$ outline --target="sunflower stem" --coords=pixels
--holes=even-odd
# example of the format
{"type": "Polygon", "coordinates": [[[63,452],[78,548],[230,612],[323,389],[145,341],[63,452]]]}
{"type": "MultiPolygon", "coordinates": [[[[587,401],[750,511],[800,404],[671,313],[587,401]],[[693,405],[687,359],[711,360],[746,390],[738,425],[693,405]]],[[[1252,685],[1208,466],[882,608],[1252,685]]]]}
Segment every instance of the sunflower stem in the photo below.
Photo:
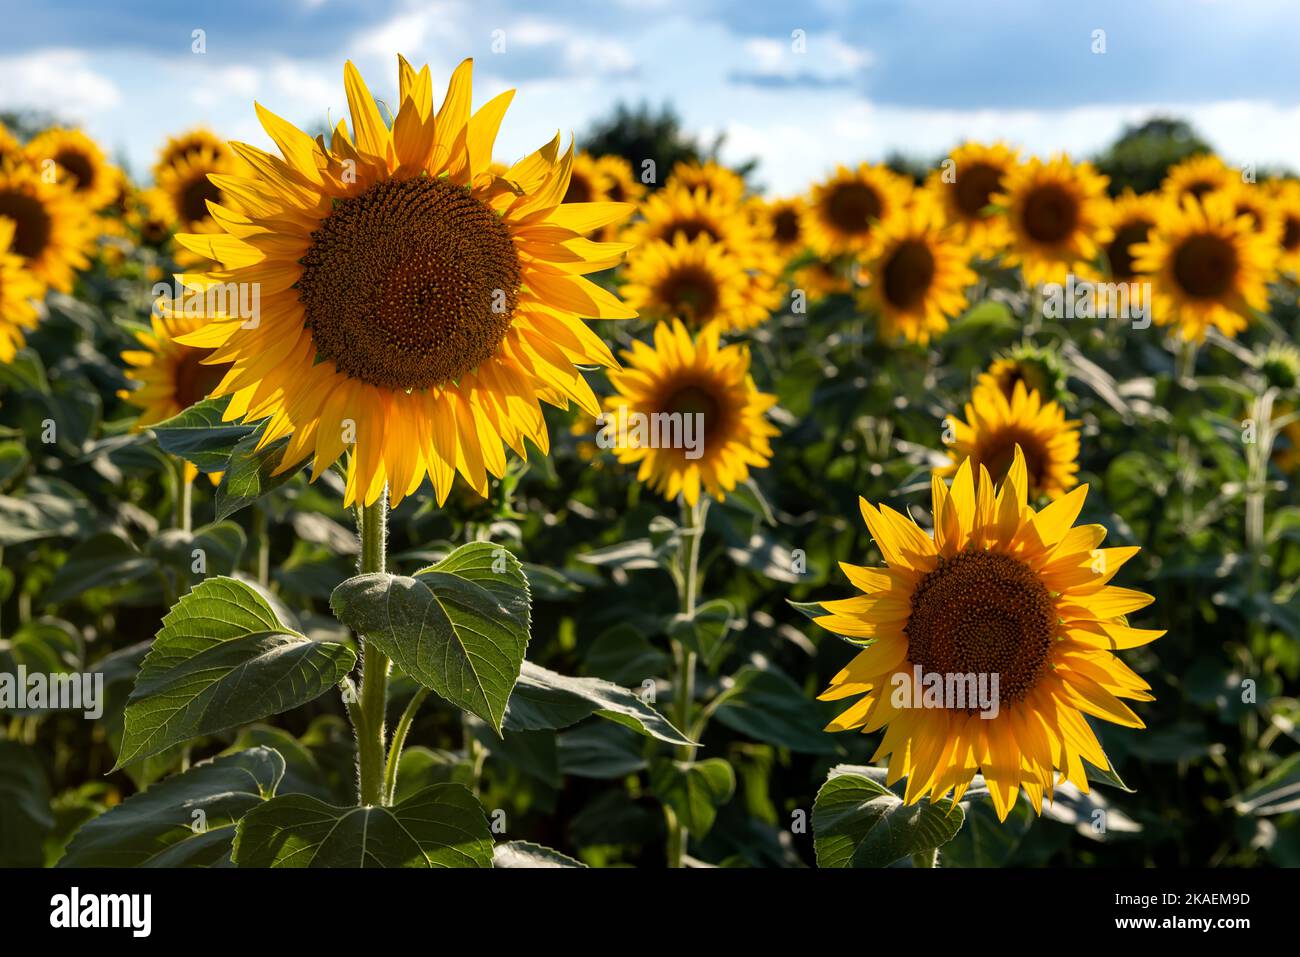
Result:
{"type": "MultiPolygon", "coordinates": [[[[360,635],[362,670],[359,714],[359,725],[356,729],[358,746],[359,803],[363,806],[382,805],[385,801],[385,717],[390,659],[360,635]]],[[[384,573],[386,569],[387,493],[386,487],[374,503],[360,507],[358,524],[361,550],[359,569],[362,574],[384,573]]]]}
{"type": "Polygon", "coordinates": [[[429,692],[428,688],[420,688],[408,704],[395,728],[389,748],[384,784],[384,803],[390,806],[393,802],[400,758],[411,725],[420,707],[428,696],[429,692]]]}
{"type": "Polygon", "coordinates": [[[192,484],[186,476],[187,464],[183,459],[173,457],[173,470],[175,490],[174,499],[174,527],[189,533],[192,529],[192,484]]]}
{"type": "MultiPolygon", "coordinates": [[[[679,548],[680,573],[677,577],[681,614],[689,619],[694,617],[698,592],[700,546],[709,499],[701,498],[693,505],[682,504],[682,540],[679,548]]],[[[674,692],[673,715],[678,728],[689,729],[694,696],[696,653],[679,641],[673,639],[672,647],[675,672],[673,684],[674,692]]],[[[668,830],[668,866],[674,868],[681,868],[689,836],[688,832],[670,808],[665,807],[668,830]]],[[[694,749],[684,745],[677,748],[677,759],[689,765],[693,759],[694,749]]]]}
{"type": "Polygon", "coordinates": [[[938,850],[937,847],[912,855],[913,868],[933,868],[937,867],[937,862],[938,850]]]}

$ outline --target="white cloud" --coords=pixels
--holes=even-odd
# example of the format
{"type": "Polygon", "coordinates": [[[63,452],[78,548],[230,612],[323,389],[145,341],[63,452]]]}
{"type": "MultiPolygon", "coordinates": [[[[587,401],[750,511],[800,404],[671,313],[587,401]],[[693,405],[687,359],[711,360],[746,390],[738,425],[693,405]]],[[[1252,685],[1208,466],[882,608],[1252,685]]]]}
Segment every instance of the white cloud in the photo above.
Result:
{"type": "Polygon", "coordinates": [[[89,68],[87,55],[79,50],[51,48],[7,57],[0,57],[0,105],[9,108],[34,108],[48,110],[73,120],[85,121],[98,112],[113,108],[121,102],[121,93],[111,79],[89,68]]]}

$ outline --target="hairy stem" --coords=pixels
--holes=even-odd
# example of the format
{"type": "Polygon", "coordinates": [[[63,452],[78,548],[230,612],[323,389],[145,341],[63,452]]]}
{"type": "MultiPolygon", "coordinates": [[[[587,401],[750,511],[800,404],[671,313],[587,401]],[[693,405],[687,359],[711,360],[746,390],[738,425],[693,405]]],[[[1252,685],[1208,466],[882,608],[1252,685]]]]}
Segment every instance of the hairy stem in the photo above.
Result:
{"type": "MultiPolygon", "coordinates": [[[[359,714],[361,725],[357,728],[358,750],[359,799],[362,806],[384,804],[385,754],[385,717],[390,659],[361,635],[362,667],[359,714]]],[[[359,507],[359,533],[361,548],[360,573],[383,573],[386,569],[387,499],[386,489],[373,504],[359,507]]]]}
{"type": "MultiPolygon", "coordinates": [[[[692,506],[682,504],[682,540],[680,548],[680,574],[674,578],[678,583],[681,614],[691,619],[695,614],[698,591],[700,547],[709,500],[705,497],[692,506]]],[[[691,727],[691,714],[694,696],[696,653],[675,639],[672,644],[675,675],[673,683],[674,692],[673,718],[679,728],[685,730],[691,727]]],[[[668,827],[668,867],[681,868],[690,834],[669,808],[665,808],[668,827]]],[[[688,764],[693,760],[694,749],[684,745],[677,748],[677,759],[688,764]]]]}

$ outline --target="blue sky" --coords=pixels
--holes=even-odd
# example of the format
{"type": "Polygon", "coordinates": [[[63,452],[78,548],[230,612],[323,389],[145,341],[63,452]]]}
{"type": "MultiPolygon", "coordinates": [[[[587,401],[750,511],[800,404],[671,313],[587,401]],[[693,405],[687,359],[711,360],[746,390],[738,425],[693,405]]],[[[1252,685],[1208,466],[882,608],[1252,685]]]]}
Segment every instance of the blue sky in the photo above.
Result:
{"type": "Polygon", "coordinates": [[[1300,76],[1293,51],[1300,32],[1300,4],[1286,0],[1037,0],[747,0],[548,0],[526,3],[497,0],[226,0],[222,2],[67,0],[0,0],[0,109],[39,108],[82,124],[141,174],[168,133],[203,123],[228,136],[266,146],[251,109],[253,99],[311,129],[343,114],[342,62],[355,59],[377,97],[393,96],[398,51],[444,78],[462,57],[474,56],[478,103],[509,86],[519,90],[499,140],[501,160],[521,156],[560,131],[578,134],[620,100],[675,105],[690,130],[709,137],[725,133],[724,159],[759,158],[758,180],[776,192],[795,192],[839,163],[878,159],[893,150],[936,156],[963,138],[1005,138],[1037,153],[1063,149],[1083,155],[1109,142],[1126,124],[1160,112],[1186,116],[1233,161],[1300,166],[1300,76]],[[206,52],[192,51],[194,30],[204,30],[206,52]],[[1105,30],[1105,53],[1092,52],[1097,30],[1105,30]]]}

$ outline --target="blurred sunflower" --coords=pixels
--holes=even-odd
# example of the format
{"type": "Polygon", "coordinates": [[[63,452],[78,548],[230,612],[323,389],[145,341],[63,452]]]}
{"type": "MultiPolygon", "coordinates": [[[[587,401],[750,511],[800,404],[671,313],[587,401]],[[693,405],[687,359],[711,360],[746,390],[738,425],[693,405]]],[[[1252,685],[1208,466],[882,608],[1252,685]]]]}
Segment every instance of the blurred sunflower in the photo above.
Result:
{"type": "MultiPolygon", "coordinates": [[[[647,189],[636,177],[630,163],[621,156],[611,155],[603,155],[596,160],[597,169],[604,178],[606,200],[612,202],[640,204],[647,189]]],[[[618,240],[624,227],[622,223],[615,223],[604,227],[595,234],[600,241],[609,242],[618,240]]]]}
{"type": "Polygon", "coordinates": [[[617,393],[604,398],[604,426],[612,435],[617,461],[627,464],[640,462],[637,478],[671,501],[681,494],[688,505],[694,506],[702,492],[720,500],[748,477],[751,468],[766,468],[772,455],[769,439],[779,431],[766,420],[764,413],[776,403],[776,397],[758,391],[750,374],[750,352],[741,345],[720,346],[718,326],[704,327],[694,341],[683,324],[675,319],[672,324],[660,323],[654,330],[654,348],[638,340],[623,354],[628,367],[608,375],[617,393]],[[689,448],[651,447],[652,441],[641,442],[631,414],[648,415],[701,414],[704,434],[693,458],[689,448]]]}
{"type": "Polygon", "coordinates": [[[0,166],[7,162],[11,163],[25,161],[23,146],[1,121],[0,123],[0,166]]]}
{"type": "Polygon", "coordinates": [[[208,129],[199,127],[175,136],[170,136],[160,151],[152,171],[156,183],[168,169],[204,155],[229,156],[229,152],[224,140],[208,129]]]}
{"type": "Polygon", "coordinates": [[[650,194],[640,208],[640,219],[626,228],[624,239],[639,244],[654,240],[662,240],[670,243],[680,236],[688,240],[703,236],[722,244],[741,259],[751,257],[762,241],[758,230],[740,206],[700,190],[689,190],[682,186],[670,184],[650,194]]]}
{"type": "Polygon", "coordinates": [[[1211,193],[1217,192],[1241,181],[1239,172],[1228,167],[1218,156],[1211,154],[1198,154],[1182,161],[1169,168],[1161,187],[1161,191],[1180,205],[1186,196],[1198,200],[1211,193]]]}
{"type": "Polygon", "coordinates": [[[8,218],[0,217],[0,363],[10,363],[17,352],[25,343],[24,331],[34,329],[38,322],[38,314],[34,301],[40,299],[44,292],[43,286],[25,267],[23,259],[11,251],[15,233],[15,223],[8,218]]]}
{"type": "Polygon", "coordinates": [[[1016,383],[1023,383],[1025,389],[1058,403],[1062,402],[1069,396],[1066,388],[1067,374],[1059,353],[1053,348],[1039,345],[1026,341],[998,355],[984,372],[979,375],[977,386],[997,389],[1010,401],[1014,398],[1016,383]]]}
{"type": "Polygon", "coordinates": [[[575,203],[599,202],[608,200],[607,178],[596,159],[586,152],[579,152],[574,154],[569,184],[562,202],[575,203]]]}
{"type": "Polygon", "coordinates": [[[47,182],[36,168],[25,162],[0,164],[0,217],[9,218],[15,225],[10,251],[23,259],[25,267],[41,283],[62,292],[71,292],[74,271],[88,267],[86,252],[92,238],[93,221],[82,204],[68,190],[53,182],[47,182]]]}
{"type": "Polygon", "coordinates": [[[813,186],[805,226],[809,246],[825,259],[842,254],[871,255],[878,250],[880,225],[889,222],[907,206],[913,190],[910,182],[882,165],[861,164],[853,170],[840,165],[829,179],[813,186]]]}
{"type": "Polygon", "coordinates": [[[976,281],[976,274],[968,266],[971,251],[957,240],[955,229],[947,226],[944,215],[938,204],[927,198],[916,203],[880,228],[880,253],[864,269],[868,284],[860,299],[861,306],[876,313],[880,320],[882,338],[891,339],[901,335],[910,342],[925,344],[948,328],[948,317],[958,315],[967,305],[965,289],[976,281]]]}
{"type": "Polygon", "coordinates": [[[804,250],[806,243],[803,226],[804,202],[799,196],[769,200],[755,199],[751,207],[760,222],[766,227],[766,231],[776,251],[783,259],[788,260],[804,250]]]}
{"type": "Polygon", "coordinates": [[[1266,189],[1270,197],[1272,214],[1277,224],[1278,270],[1293,277],[1300,273],[1300,183],[1292,180],[1278,180],[1269,183],[1266,189]]]}
{"type": "MultiPolygon", "coordinates": [[[[208,363],[214,350],[183,345],[178,341],[180,337],[201,327],[204,320],[193,316],[155,316],[151,320],[151,332],[139,331],[135,334],[141,349],[123,351],[122,357],[127,366],[125,376],[135,387],[119,390],[118,397],[142,410],[132,428],[139,431],[170,418],[209,396],[231,367],[230,363],[208,363]]],[[[199,470],[188,461],[185,468],[186,481],[193,481],[199,470]]],[[[208,473],[213,486],[220,483],[221,473],[208,473]]]]}
{"type": "Polygon", "coordinates": [[[932,481],[933,532],[929,534],[894,509],[860,500],[862,515],[888,567],[840,566],[863,596],[823,603],[815,623],[866,648],[832,679],[822,701],[859,697],[826,730],[886,731],[872,761],[889,756],[887,784],[907,778],[904,801],[961,799],[976,773],[983,772],[998,817],[1005,821],[1023,788],[1037,814],[1063,781],[1089,791],[1085,761],[1105,772],[1110,763],[1084,715],[1139,729],[1144,723],[1121,699],[1151,701],[1150,687],[1113,653],[1155,641],[1164,631],[1132,628],[1126,617],[1153,601],[1148,594],[1108,584],[1138,547],[1098,548],[1107,531],[1100,525],[1073,526],[1085,501],[1087,485],[1037,512],[1028,505],[1027,459],[1016,449],[1007,476],[996,491],[988,471],[963,464],[949,489],[937,476],[932,481]],[[915,678],[920,675],[959,676],[998,676],[995,713],[961,694],[932,704],[915,678]]]}
{"type": "Polygon", "coordinates": [[[1201,201],[1186,197],[1181,207],[1170,204],[1163,208],[1148,241],[1131,247],[1137,271],[1152,274],[1153,318],[1160,325],[1176,325],[1181,339],[1202,341],[1211,325],[1230,338],[1247,327],[1252,311],[1267,308],[1267,283],[1272,278],[1276,257],[1275,241],[1269,234],[1253,231],[1247,218],[1236,216],[1232,195],[1227,192],[1207,193],[1201,201]]]}
{"type": "Polygon", "coordinates": [[[88,210],[97,211],[109,204],[116,194],[118,185],[112,164],[108,162],[99,146],[81,130],[56,128],[46,130],[31,139],[25,149],[28,160],[36,169],[43,170],[45,162],[52,161],[60,172],[59,181],[66,184],[78,201],[88,210]]]}
{"type": "Polygon", "coordinates": [[[1006,209],[1012,240],[1006,259],[1007,265],[1019,265],[1026,282],[1032,286],[1050,282],[1063,282],[1073,267],[1094,257],[1098,244],[1109,237],[1104,225],[1106,177],[1097,173],[1088,162],[1074,164],[1063,154],[1045,161],[1035,157],[1007,173],[1003,192],[993,195],[993,201],[1006,209]]]}
{"type": "Polygon", "coordinates": [[[624,284],[620,290],[623,299],[643,317],[663,321],[679,318],[695,329],[716,321],[725,332],[747,329],[766,321],[770,312],[745,295],[749,280],[738,262],[721,245],[701,236],[689,242],[679,234],[671,244],[658,240],[641,246],[624,269],[624,284]]]}
{"type": "Polygon", "coordinates": [[[951,464],[934,472],[938,477],[951,477],[968,459],[1000,481],[1006,475],[1018,449],[1027,463],[1028,493],[1036,497],[1044,495],[1056,500],[1077,484],[1080,438],[1077,421],[1066,419],[1064,409],[1055,401],[1047,401],[1021,381],[1014,384],[1009,399],[999,388],[977,385],[965,407],[966,421],[950,416],[951,439],[947,449],[951,464]]]}
{"type": "Polygon", "coordinates": [[[416,70],[399,56],[400,107],[390,129],[353,64],[344,70],[354,140],[341,120],[329,142],[312,138],[258,105],[259,117],[284,159],[243,144],[232,144],[251,173],[213,177],[228,199],[213,209],[222,234],[177,236],[179,244],[213,257],[222,265],[206,274],[181,277],[195,290],[226,283],[259,284],[261,303],[257,320],[212,310],[203,328],[182,338],[184,344],[214,349],[213,360],[233,365],[212,395],[231,395],[226,420],[269,418],[261,444],[290,437],[277,470],[284,472],[311,456],[314,479],[350,446],[345,502],[374,503],[388,485],[394,505],[431,478],[439,503],[445,501],[458,471],[481,496],[488,493],[487,475],[502,476],[506,467],[502,440],[523,457],[527,438],[544,452],[550,447],[540,401],[566,409],[571,400],[594,416],[600,406],[576,365],[617,365],[607,347],[579,318],[631,318],[636,313],[583,275],[615,266],[628,246],[594,243],[583,236],[632,212],[628,203],[563,204],[573,160],[572,147],[561,156],[559,136],[497,177],[489,171],[494,139],[514,91],[507,91],[471,115],[471,60],[454,71],[442,106],[435,110],[429,69],[416,70]]]}
{"type": "Polygon", "coordinates": [[[162,246],[170,237],[173,224],[170,201],[162,191],[155,187],[143,190],[136,194],[127,214],[128,225],[135,229],[141,243],[157,248],[162,246]]]}
{"type": "Polygon", "coordinates": [[[1130,318],[1144,306],[1149,284],[1135,268],[1133,250],[1135,245],[1146,241],[1157,220],[1160,208],[1169,201],[1160,194],[1137,194],[1126,188],[1122,194],[1104,203],[1102,219],[1105,239],[1101,244],[1101,255],[1096,264],[1076,263],[1071,270],[1079,278],[1099,284],[1094,291],[1093,299],[1096,316],[1108,316],[1112,311],[1120,312],[1127,303],[1128,315],[1115,318],[1130,318]]]}
{"type": "Polygon", "coordinates": [[[734,171],[714,161],[697,162],[691,161],[680,161],[673,166],[668,179],[668,183],[677,185],[691,191],[702,189],[707,196],[718,198],[728,203],[737,204],[741,202],[745,192],[744,179],[734,171]]]}
{"type": "Polygon", "coordinates": [[[832,295],[853,293],[854,285],[847,266],[843,262],[815,259],[796,268],[793,273],[791,283],[794,289],[803,291],[809,302],[816,302],[832,295]]]}
{"type": "MultiPolygon", "coordinates": [[[[228,198],[212,178],[237,174],[251,176],[251,170],[239,170],[236,158],[225,144],[212,140],[210,134],[198,131],[180,139],[186,148],[179,147],[177,140],[170,140],[162,154],[169,159],[157,163],[155,183],[158,193],[153,195],[164,197],[167,202],[165,213],[175,231],[196,234],[222,235],[225,229],[212,216],[208,203],[226,204],[228,198]]],[[[190,247],[177,247],[173,252],[176,262],[185,267],[195,267],[212,259],[207,253],[190,247]]]]}
{"type": "Polygon", "coordinates": [[[1010,241],[1010,232],[1004,211],[990,210],[992,197],[1003,190],[1007,174],[1018,164],[1018,152],[1002,143],[988,145],[967,142],[949,153],[952,174],[946,177],[943,168],[931,172],[926,183],[926,190],[940,202],[948,221],[956,227],[958,239],[970,248],[973,255],[990,258],[1001,252],[1010,241]]]}
{"type": "Polygon", "coordinates": [[[1269,234],[1272,241],[1276,244],[1280,238],[1278,234],[1282,228],[1282,223],[1274,214],[1271,198],[1264,189],[1255,184],[1238,181],[1224,190],[1232,199],[1234,215],[1247,217],[1253,231],[1269,234]]]}

